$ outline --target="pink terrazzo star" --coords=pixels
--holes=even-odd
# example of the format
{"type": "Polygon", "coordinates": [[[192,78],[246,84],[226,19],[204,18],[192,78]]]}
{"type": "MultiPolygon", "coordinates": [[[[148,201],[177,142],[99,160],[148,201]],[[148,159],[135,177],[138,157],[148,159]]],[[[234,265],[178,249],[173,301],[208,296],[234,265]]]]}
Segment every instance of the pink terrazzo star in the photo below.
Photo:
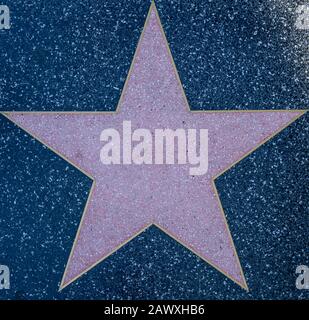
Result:
{"type": "Polygon", "coordinates": [[[151,224],[155,224],[241,286],[247,288],[246,282],[237,255],[213,182],[214,178],[258,146],[268,138],[300,116],[302,112],[190,112],[174,67],[155,7],[152,4],[125,89],[117,113],[10,113],[6,114],[10,119],[92,177],[95,181],[80,226],[62,282],[61,288],[66,286],[108,256],[151,224]],[[100,161],[100,152],[102,145],[100,134],[103,129],[114,128],[121,132],[123,120],[131,120],[133,129],[140,128],[148,128],[153,134],[155,128],[184,128],[209,129],[209,169],[207,174],[193,177],[189,175],[189,165],[103,165],[100,161]]]}

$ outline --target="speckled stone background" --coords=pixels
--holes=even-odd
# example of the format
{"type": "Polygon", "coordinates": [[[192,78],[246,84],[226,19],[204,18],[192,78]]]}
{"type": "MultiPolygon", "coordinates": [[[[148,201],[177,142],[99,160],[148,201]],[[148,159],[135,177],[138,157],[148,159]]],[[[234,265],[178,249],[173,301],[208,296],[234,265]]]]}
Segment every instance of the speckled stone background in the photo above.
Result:
{"type": "MultiPolygon", "coordinates": [[[[243,269],[250,289],[248,293],[153,226],[72,284],[59,293],[58,288],[92,182],[77,170],[2,116],[0,121],[0,264],[8,265],[12,271],[11,290],[0,290],[0,299],[239,299],[309,299],[308,291],[297,290],[295,268],[300,264],[309,265],[308,184],[309,117],[305,115],[219,178],[216,183],[243,269]]],[[[155,1],[191,108],[208,110],[241,109],[307,109],[309,100],[307,64],[309,31],[295,30],[295,8],[299,2],[286,0],[234,1],[162,1],[155,1]]],[[[12,26],[10,30],[0,30],[1,50],[0,111],[27,110],[47,111],[92,110],[115,110],[150,4],[150,1],[58,1],[10,0],[3,2],[11,8],[12,26]]]]}

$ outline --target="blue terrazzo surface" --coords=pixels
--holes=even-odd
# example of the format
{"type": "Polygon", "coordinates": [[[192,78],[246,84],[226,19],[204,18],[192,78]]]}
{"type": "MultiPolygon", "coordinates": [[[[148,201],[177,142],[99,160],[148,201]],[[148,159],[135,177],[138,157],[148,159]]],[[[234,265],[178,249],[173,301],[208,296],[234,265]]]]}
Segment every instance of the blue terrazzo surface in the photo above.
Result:
{"type": "MultiPolygon", "coordinates": [[[[21,130],[4,117],[0,115],[0,264],[8,265],[11,270],[11,290],[0,290],[0,299],[309,299],[308,291],[295,289],[296,266],[302,264],[309,265],[308,177],[309,173],[309,116],[305,115],[215,181],[217,186],[250,291],[246,292],[179,244],[153,226],[147,230],[72,284],[59,293],[58,288],[91,185],[90,179],[21,130]]],[[[1,47],[0,110],[42,110],[46,111],[91,110],[114,110],[117,104],[149,6],[150,1],[49,1],[15,0],[6,2],[12,13],[12,29],[0,31],[1,47]]],[[[305,62],[308,52],[309,31],[293,30],[297,2],[287,1],[173,1],[157,0],[157,5],[189,103],[195,109],[307,109],[309,97],[305,62]]]]}

